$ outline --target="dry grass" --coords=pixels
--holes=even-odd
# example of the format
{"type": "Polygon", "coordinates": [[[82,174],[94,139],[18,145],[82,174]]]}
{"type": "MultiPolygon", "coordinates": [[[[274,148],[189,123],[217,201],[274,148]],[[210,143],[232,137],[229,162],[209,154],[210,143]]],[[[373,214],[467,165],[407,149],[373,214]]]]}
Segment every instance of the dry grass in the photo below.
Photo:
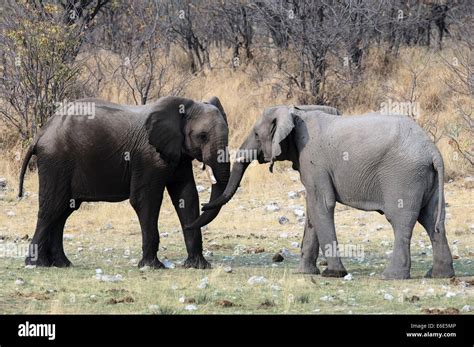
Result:
{"type": "MultiPolygon", "coordinates": [[[[382,281],[380,276],[393,245],[393,233],[383,216],[338,206],[335,214],[339,243],[363,246],[365,259],[343,258],[346,268],[353,276],[353,281],[292,274],[299,259],[299,248],[292,243],[301,243],[303,227],[292,213],[292,205],[304,205],[304,198],[287,199],[287,191],[301,188],[295,171],[282,171],[278,177],[271,176],[265,184],[274,186],[269,191],[257,190],[252,177],[203,234],[205,250],[214,253],[206,257],[214,264],[211,270],[186,270],[179,267],[185,257],[184,243],[178,220],[169,199],[165,198],[159,222],[160,232],[169,234],[161,239],[159,258],[173,261],[178,268],[168,270],[140,271],[136,265],[141,256],[141,233],[135,214],[127,202],[85,204],[69,218],[66,228],[65,250],[74,267],[67,269],[24,269],[22,258],[0,258],[0,313],[144,313],[159,314],[182,313],[423,313],[424,309],[432,308],[460,310],[474,300],[473,287],[465,284],[473,281],[472,263],[474,255],[474,207],[471,190],[456,182],[445,185],[448,205],[447,232],[451,248],[457,257],[454,268],[460,281],[422,279],[432,262],[428,236],[418,224],[412,240],[412,279],[405,281],[382,281]],[[109,275],[121,274],[124,280],[116,283],[101,282],[94,278],[97,267],[109,275]],[[272,263],[272,256],[285,248],[290,252],[282,263],[272,263]],[[264,276],[267,282],[259,285],[251,285],[247,283],[251,276],[264,276]],[[277,212],[267,212],[264,205],[276,201],[282,209],[277,212]],[[291,221],[283,226],[278,223],[278,217],[286,215],[291,221]],[[206,276],[210,285],[203,289],[196,288],[206,276]],[[185,311],[186,305],[196,305],[197,311],[185,311]],[[232,266],[232,274],[224,271],[224,266],[232,266]],[[385,293],[392,295],[394,300],[384,300],[385,293]],[[24,284],[15,284],[17,279],[22,279],[24,284]],[[447,298],[448,292],[456,294],[447,298]]],[[[0,234],[4,243],[26,244],[25,233],[31,237],[35,226],[37,206],[37,176],[29,173],[25,188],[31,195],[18,202],[13,191],[9,191],[0,203],[0,234]],[[8,216],[7,211],[13,211],[15,216],[8,216]]],[[[202,173],[197,171],[197,183],[207,186],[208,182],[202,173]]],[[[200,198],[207,201],[209,193],[203,191],[200,198]]]]}

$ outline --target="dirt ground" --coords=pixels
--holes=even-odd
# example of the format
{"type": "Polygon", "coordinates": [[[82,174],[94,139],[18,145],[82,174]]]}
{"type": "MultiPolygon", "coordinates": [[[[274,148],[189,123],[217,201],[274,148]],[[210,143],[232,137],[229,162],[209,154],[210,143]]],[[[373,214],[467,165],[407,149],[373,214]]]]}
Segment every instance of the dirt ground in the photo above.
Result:
{"type": "MultiPolygon", "coordinates": [[[[68,269],[48,268],[25,268],[23,259],[4,251],[9,247],[18,250],[27,245],[34,232],[37,210],[37,174],[28,172],[26,184],[27,196],[20,201],[16,199],[17,181],[10,179],[5,191],[0,192],[0,287],[0,313],[128,313],[151,314],[225,313],[296,313],[313,314],[404,313],[413,314],[472,313],[474,302],[474,208],[473,189],[461,178],[445,185],[447,205],[447,231],[449,243],[454,256],[456,279],[424,279],[424,275],[432,264],[432,251],[428,236],[419,224],[415,227],[411,247],[412,261],[411,280],[384,281],[380,277],[393,248],[393,232],[385,218],[374,212],[365,212],[338,205],[336,212],[336,226],[339,243],[357,248],[358,255],[342,258],[350,275],[345,280],[293,274],[298,262],[304,222],[305,201],[298,173],[280,166],[272,176],[265,166],[251,167],[234,199],[223,208],[219,216],[203,231],[205,255],[214,267],[209,270],[182,269],[182,264],[186,256],[183,238],[177,217],[167,196],[162,208],[159,223],[161,238],[159,258],[171,268],[166,270],[138,269],[137,264],[141,256],[141,235],[137,217],[127,201],[120,203],[85,203],[67,221],[64,238],[66,254],[74,266],[68,269]],[[284,261],[274,263],[273,258],[279,252],[284,261]]],[[[207,202],[209,183],[202,172],[196,171],[201,200],[207,202]]],[[[320,256],[318,268],[324,269],[324,258],[320,256]]]]}

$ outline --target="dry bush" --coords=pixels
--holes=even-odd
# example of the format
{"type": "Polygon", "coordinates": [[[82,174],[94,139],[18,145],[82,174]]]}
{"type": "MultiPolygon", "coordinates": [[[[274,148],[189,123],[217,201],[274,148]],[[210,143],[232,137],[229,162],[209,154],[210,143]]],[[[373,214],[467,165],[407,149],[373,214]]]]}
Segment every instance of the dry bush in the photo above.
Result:
{"type": "MultiPolygon", "coordinates": [[[[461,158],[448,140],[442,136],[446,126],[460,122],[453,94],[445,85],[444,80],[451,78],[452,73],[443,62],[438,52],[418,47],[401,48],[397,59],[391,60],[390,68],[386,68],[383,47],[373,47],[365,58],[359,81],[352,83],[341,81],[340,74],[328,72],[326,92],[333,95],[332,99],[339,100],[334,105],[348,115],[380,110],[381,103],[389,98],[400,101],[407,99],[413,87],[413,71],[418,72],[415,91],[416,99],[420,107],[420,114],[417,120],[434,139],[441,151],[445,160],[447,176],[451,177],[468,173],[473,168],[461,158]]],[[[255,52],[255,63],[247,66],[231,67],[231,50],[225,51],[215,49],[210,54],[217,63],[212,70],[202,71],[185,84],[182,95],[197,100],[206,100],[215,95],[220,98],[228,115],[230,134],[229,142],[231,150],[238,148],[265,107],[282,104],[296,104],[298,95],[289,95],[287,90],[275,88],[285,77],[274,72],[269,74],[271,66],[264,61],[260,62],[266,56],[255,52]]],[[[97,88],[98,97],[120,103],[134,103],[130,91],[116,72],[122,62],[118,57],[106,51],[95,53],[84,70],[81,78],[86,79],[93,75],[101,78],[97,88]]],[[[0,138],[3,158],[14,163],[2,166],[2,175],[10,175],[3,172],[13,170],[12,176],[17,177],[18,163],[13,158],[24,152],[12,131],[3,126],[0,138]]],[[[251,184],[256,188],[276,181],[269,172],[258,165],[250,168],[244,180],[244,185],[251,184]]],[[[169,66],[167,74],[177,79],[186,71],[188,63],[186,56],[176,49],[171,49],[174,63],[169,66]]],[[[276,175],[281,175],[290,166],[284,163],[275,167],[276,175]]],[[[443,54],[448,57],[454,53],[447,46],[443,54]]],[[[461,141],[473,141],[463,134],[459,134],[461,141]]],[[[464,103],[473,103],[469,98],[465,98],[464,103]]]]}

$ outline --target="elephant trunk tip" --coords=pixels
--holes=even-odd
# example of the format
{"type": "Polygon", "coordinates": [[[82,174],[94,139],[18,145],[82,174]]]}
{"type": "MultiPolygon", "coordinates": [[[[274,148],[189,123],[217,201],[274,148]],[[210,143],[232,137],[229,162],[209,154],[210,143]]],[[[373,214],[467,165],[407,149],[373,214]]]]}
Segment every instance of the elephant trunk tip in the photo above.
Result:
{"type": "Polygon", "coordinates": [[[219,208],[225,204],[230,200],[230,197],[223,195],[213,201],[210,202],[202,205],[202,211],[207,211],[219,208]]]}

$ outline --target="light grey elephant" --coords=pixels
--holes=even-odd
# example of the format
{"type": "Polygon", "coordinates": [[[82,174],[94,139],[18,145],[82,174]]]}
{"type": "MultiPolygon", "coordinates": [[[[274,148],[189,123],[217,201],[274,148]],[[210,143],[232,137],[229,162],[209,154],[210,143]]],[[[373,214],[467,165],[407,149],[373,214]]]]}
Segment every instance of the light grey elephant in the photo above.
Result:
{"type": "MultiPolygon", "coordinates": [[[[325,249],[337,244],[334,221],[334,210],[336,202],[362,210],[375,211],[384,214],[393,227],[395,239],[392,257],[382,276],[387,279],[405,279],[410,277],[410,242],[414,225],[418,221],[425,227],[432,244],[434,262],[426,277],[453,277],[454,273],[451,253],[446,239],[444,222],[445,210],[443,186],[444,172],[443,160],[438,150],[421,128],[411,119],[405,116],[387,115],[376,113],[346,117],[336,116],[317,111],[303,112],[297,109],[267,108],[255,125],[241,147],[242,156],[233,166],[228,184],[222,196],[204,206],[203,210],[219,208],[231,199],[237,189],[247,167],[254,158],[247,155],[256,150],[259,163],[265,163],[286,160],[292,161],[294,169],[298,170],[307,192],[307,216],[302,245],[302,252],[298,273],[319,274],[316,264],[320,246],[325,249]]],[[[333,256],[327,257],[328,266],[321,275],[330,277],[341,277],[348,274],[335,251],[333,256]]],[[[201,225],[193,223],[194,228],[201,225]]]]}

